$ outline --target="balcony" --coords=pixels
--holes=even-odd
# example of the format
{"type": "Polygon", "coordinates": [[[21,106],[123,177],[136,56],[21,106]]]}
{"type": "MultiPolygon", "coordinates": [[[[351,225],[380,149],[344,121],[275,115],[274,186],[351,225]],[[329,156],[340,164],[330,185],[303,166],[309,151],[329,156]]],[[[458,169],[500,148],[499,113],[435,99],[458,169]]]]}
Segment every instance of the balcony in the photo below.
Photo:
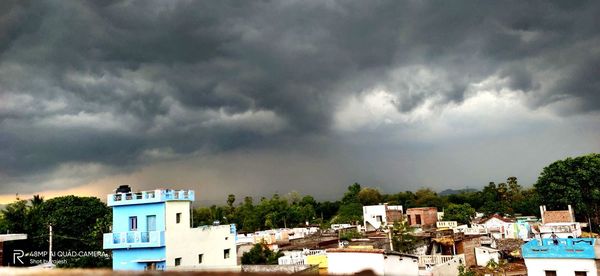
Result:
{"type": "Polygon", "coordinates": [[[160,189],[159,190],[136,192],[137,193],[123,193],[109,194],[107,197],[107,206],[116,206],[138,204],[156,203],[160,202],[171,201],[194,201],[195,197],[193,190],[180,190],[160,189]]]}
{"type": "Polygon", "coordinates": [[[530,241],[522,246],[522,256],[525,258],[540,258],[573,259],[595,259],[595,239],[591,238],[580,238],[578,239],[558,239],[558,245],[554,244],[552,239],[542,239],[541,245],[539,240],[535,239],[530,241]]]}
{"type": "Polygon", "coordinates": [[[103,249],[141,248],[156,247],[161,247],[165,245],[164,231],[152,231],[148,232],[134,231],[129,232],[105,233],[103,236],[103,249]]]}

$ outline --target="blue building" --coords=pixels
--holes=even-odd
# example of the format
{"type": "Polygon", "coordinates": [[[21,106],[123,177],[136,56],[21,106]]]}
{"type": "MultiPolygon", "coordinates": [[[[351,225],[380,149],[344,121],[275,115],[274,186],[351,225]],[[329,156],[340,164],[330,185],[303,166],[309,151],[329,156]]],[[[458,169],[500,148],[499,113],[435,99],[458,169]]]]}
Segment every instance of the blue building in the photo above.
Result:
{"type": "Polygon", "coordinates": [[[191,228],[191,203],[195,198],[194,191],[188,190],[174,190],[164,189],[132,193],[128,188],[107,196],[107,204],[113,208],[113,220],[112,233],[105,233],[103,243],[104,249],[111,249],[113,253],[113,270],[163,270],[179,267],[195,269],[223,268],[236,266],[235,243],[235,226],[206,226],[199,228],[191,228]]]}
{"type": "Polygon", "coordinates": [[[595,238],[573,238],[563,239],[559,238],[555,240],[551,239],[534,239],[526,243],[522,247],[522,255],[525,261],[529,275],[533,276],[538,275],[542,276],[551,275],[589,275],[598,275],[597,270],[597,262],[600,256],[600,248],[595,238]]]}

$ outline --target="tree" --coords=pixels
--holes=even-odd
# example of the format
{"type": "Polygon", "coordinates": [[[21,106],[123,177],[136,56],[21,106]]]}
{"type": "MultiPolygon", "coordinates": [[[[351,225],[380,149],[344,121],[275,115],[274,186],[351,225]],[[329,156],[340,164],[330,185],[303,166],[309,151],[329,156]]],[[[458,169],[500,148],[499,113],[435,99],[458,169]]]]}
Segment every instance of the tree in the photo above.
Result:
{"type": "Polygon", "coordinates": [[[444,198],[438,196],[435,192],[428,188],[426,189],[421,189],[415,192],[415,205],[421,207],[437,207],[439,211],[440,210],[444,208],[447,204],[444,198]]]}
{"type": "Polygon", "coordinates": [[[463,204],[450,204],[444,211],[444,215],[443,219],[446,221],[456,221],[461,224],[470,224],[473,217],[475,216],[476,210],[470,206],[467,202],[463,204]]]}
{"type": "MultiPolygon", "coordinates": [[[[26,233],[30,238],[23,243],[22,250],[35,251],[45,251],[48,247],[48,226],[53,225],[53,248],[57,251],[102,251],[102,234],[109,231],[111,210],[102,202],[98,198],[92,197],[62,196],[45,201],[39,196],[35,196],[31,201],[19,200],[10,204],[2,212],[5,226],[11,233],[26,233]]],[[[69,267],[89,267],[110,266],[112,260],[102,257],[72,257],[66,262],[69,267]]]]}
{"type": "Polygon", "coordinates": [[[357,195],[358,199],[358,200],[363,206],[366,205],[376,205],[382,202],[382,196],[379,190],[373,188],[367,187],[362,189],[361,190],[357,195]]]}
{"type": "Polygon", "coordinates": [[[353,185],[348,186],[348,190],[344,195],[342,199],[342,204],[356,203],[359,202],[358,195],[360,193],[361,189],[361,185],[357,183],[351,184],[353,185]]]}
{"type": "Polygon", "coordinates": [[[539,210],[540,203],[540,199],[536,189],[532,188],[526,189],[521,192],[521,200],[516,200],[512,202],[514,212],[524,215],[534,215],[539,217],[540,213],[540,208],[539,210]]]}
{"type": "Polygon", "coordinates": [[[352,224],[363,220],[362,214],[363,214],[362,208],[363,206],[359,203],[350,203],[341,205],[336,216],[332,219],[332,223],[350,223],[352,224]]]}
{"type": "Polygon", "coordinates": [[[227,204],[230,209],[233,209],[234,208],[233,205],[236,199],[234,194],[229,194],[227,200],[227,204]]]}
{"type": "Polygon", "coordinates": [[[258,264],[278,264],[278,258],[284,255],[282,252],[276,252],[272,251],[263,243],[257,243],[247,252],[243,253],[241,260],[242,264],[246,265],[251,264],[255,265],[258,264]]]}
{"type": "Polygon", "coordinates": [[[582,156],[556,161],[544,168],[534,186],[540,196],[541,203],[546,205],[551,209],[566,209],[567,205],[571,204],[574,208],[576,214],[580,219],[591,220],[593,225],[598,225],[600,222],[599,212],[600,192],[600,154],[595,153],[582,156]]]}
{"type": "Polygon", "coordinates": [[[192,223],[193,226],[196,227],[203,225],[212,225],[212,224],[215,219],[210,208],[202,207],[200,207],[193,210],[192,223]]]}
{"type": "Polygon", "coordinates": [[[412,233],[415,230],[409,226],[408,222],[405,220],[400,222],[398,221],[394,222],[392,230],[392,241],[393,249],[399,252],[411,254],[416,249],[418,240],[412,233]]]}

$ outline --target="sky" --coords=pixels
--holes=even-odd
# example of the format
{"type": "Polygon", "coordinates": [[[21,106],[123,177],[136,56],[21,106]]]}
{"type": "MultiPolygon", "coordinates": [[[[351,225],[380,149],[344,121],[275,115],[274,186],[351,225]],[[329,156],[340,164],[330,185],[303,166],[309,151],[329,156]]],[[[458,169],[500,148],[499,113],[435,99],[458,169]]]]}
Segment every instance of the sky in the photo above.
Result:
{"type": "Polygon", "coordinates": [[[426,188],[434,190],[476,188],[514,176],[526,187],[534,184],[542,168],[554,161],[600,151],[600,8],[600,1],[319,1],[0,1],[0,203],[39,193],[46,197],[70,194],[104,197],[119,185],[128,184],[135,190],[183,188],[196,190],[198,202],[225,202],[227,194],[258,196],[296,192],[313,195],[318,199],[338,199],[353,182],[389,193],[426,188]]]}

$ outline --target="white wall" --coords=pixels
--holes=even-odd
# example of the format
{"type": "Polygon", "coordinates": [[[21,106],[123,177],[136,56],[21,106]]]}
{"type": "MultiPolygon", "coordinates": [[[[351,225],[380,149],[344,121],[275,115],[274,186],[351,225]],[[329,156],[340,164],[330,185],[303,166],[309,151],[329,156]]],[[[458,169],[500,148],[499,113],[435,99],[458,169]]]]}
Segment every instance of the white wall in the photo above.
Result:
{"type": "Polygon", "coordinates": [[[488,263],[489,261],[493,259],[496,263],[499,263],[499,255],[498,250],[493,249],[484,247],[476,247],[475,249],[475,253],[476,261],[478,266],[483,266],[485,267],[488,263]]]}
{"type": "Polygon", "coordinates": [[[595,262],[595,260],[591,259],[535,259],[529,258],[524,260],[527,267],[528,273],[529,276],[545,276],[545,271],[553,270],[557,272],[557,276],[573,276],[575,271],[587,271],[587,276],[597,276],[597,272],[595,262]]]}
{"type": "Polygon", "coordinates": [[[229,225],[222,225],[218,226],[206,226],[179,231],[176,233],[165,233],[167,267],[171,268],[175,266],[175,258],[181,258],[181,267],[199,269],[219,268],[237,265],[237,255],[235,241],[235,235],[230,233],[230,229],[229,225]],[[229,257],[225,258],[225,249],[229,249],[229,257]],[[199,263],[199,254],[203,254],[203,258],[202,263],[199,263]]]}
{"type": "Polygon", "coordinates": [[[377,275],[384,275],[384,259],[382,253],[373,253],[351,252],[327,252],[328,264],[328,274],[354,274],[364,270],[372,270],[377,275]]]}
{"type": "Polygon", "coordinates": [[[379,229],[382,225],[384,226],[388,224],[388,223],[392,225],[393,221],[387,222],[386,210],[390,210],[397,211],[403,214],[403,210],[401,205],[387,205],[383,204],[381,205],[377,205],[363,206],[363,225],[366,231],[371,231],[379,229]],[[380,216],[382,220],[378,221],[378,216],[380,216]]]}
{"type": "Polygon", "coordinates": [[[230,225],[210,226],[204,226],[197,228],[190,228],[190,202],[182,201],[168,201],[166,204],[166,229],[165,233],[166,261],[167,269],[220,269],[228,267],[235,267],[237,264],[237,255],[235,241],[235,234],[230,234],[230,225]],[[175,258],[181,258],[181,263],[179,267],[175,267],[175,258]],[[176,213],[181,213],[181,218],[180,223],[176,223],[176,213]],[[229,258],[224,259],[224,249],[229,249],[229,258]],[[202,263],[199,263],[199,254],[203,254],[202,263]]]}
{"type": "Polygon", "coordinates": [[[458,268],[460,265],[459,259],[457,258],[452,259],[452,260],[445,263],[439,264],[435,266],[431,269],[431,275],[436,276],[454,276],[458,275],[458,268]]]}
{"type": "Polygon", "coordinates": [[[166,201],[165,204],[165,228],[167,231],[172,230],[179,230],[188,229],[191,227],[190,220],[190,215],[191,211],[190,207],[191,202],[187,201],[166,201]],[[181,212],[181,218],[180,223],[176,223],[176,214],[181,212]]]}
{"type": "Polygon", "coordinates": [[[363,224],[366,230],[367,231],[371,231],[379,229],[381,225],[385,225],[386,216],[385,209],[385,205],[373,205],[369,206],[363,206],[363,217],[364,221],[363,224]],[[378,217],[381,217],[381,220],[378,220],[378,217]]]}
{"type": "Polygon", "coordinates": [[[388,254],[384,260],[384,275],[404,275],[411,276],[419,274],[418,259],[405,256],[394,255],[388,254]]]}

